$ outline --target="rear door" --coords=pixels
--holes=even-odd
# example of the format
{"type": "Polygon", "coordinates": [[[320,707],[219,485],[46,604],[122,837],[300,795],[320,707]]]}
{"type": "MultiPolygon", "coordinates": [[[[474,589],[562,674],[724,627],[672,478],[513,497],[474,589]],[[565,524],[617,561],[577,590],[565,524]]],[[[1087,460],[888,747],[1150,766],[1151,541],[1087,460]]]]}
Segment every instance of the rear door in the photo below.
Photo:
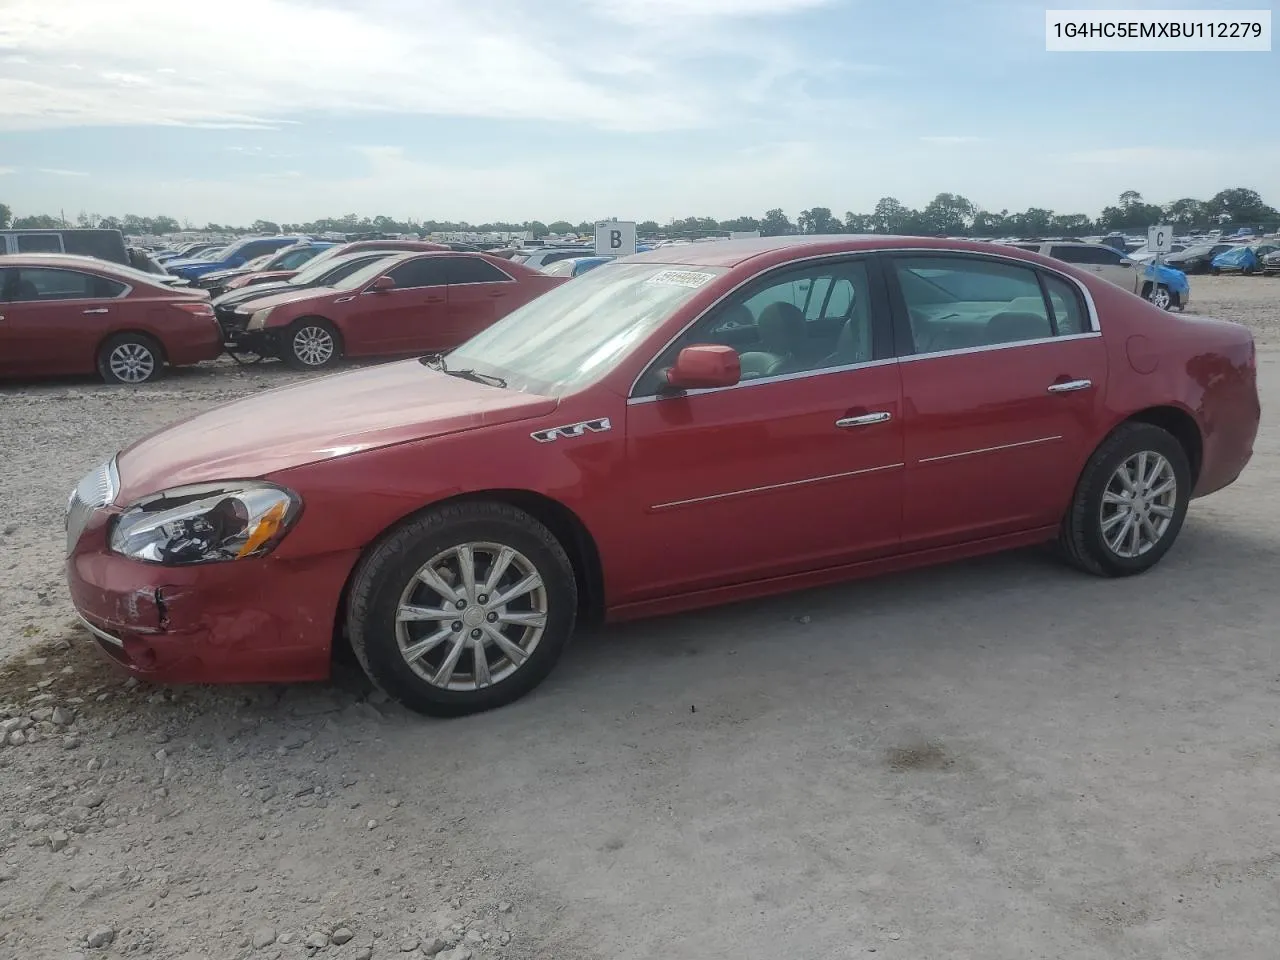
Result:
{"type": "Polygon", "coordinates": [[[95,368],[96,352],[118,312],[118,298],[128,290],[124,284],[92,274],[66,269],[20,267],[5,271],[4,285],[0,292],[0,325],[4,330],[0,360],[0,368],[11,374],[27,372],[34,374],[91,372],[95,368]]]}
{"type": "Polygon", "coordinates": [[[349,352],[379,354],[405,353],[443,349],[440,344],[448,339],[448,287],[444,256],[428,254],[398,264],[386,273],[396,283],[392,289],[377,291],[371,285],[358,295],[358,308],[352,316],[349,331],[344,331],[349,352]]]}
{"type": "Polygon", "coordinates": [[[519,305],[520,286],[513,277],[482,258],[462,254],[444,258],[448,283],[448,320],[439,333],[452,342],[440,345],[439,350],[459,344],[487,327],[519,305]]]}
{"type": "Polygon", "coordinates": [[[1061,521],[1083,465],[1102,436],[1107,359],[1102,337],[1074,280],[1029,265],[974,254],[941,253],[885,255],[902,376],[905,427],[903,549],[919,550],[1053,526],[1061,521]]]}

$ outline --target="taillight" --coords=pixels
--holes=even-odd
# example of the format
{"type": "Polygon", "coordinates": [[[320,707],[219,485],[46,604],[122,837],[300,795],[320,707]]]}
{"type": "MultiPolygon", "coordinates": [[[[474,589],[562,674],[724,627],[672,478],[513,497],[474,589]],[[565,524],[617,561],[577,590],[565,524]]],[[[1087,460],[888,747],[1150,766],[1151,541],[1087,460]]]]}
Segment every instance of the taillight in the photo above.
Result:
{"type": "Polygon", "coordinates": [[[206,302],[177,302],[172,305],[178,309],[194,316],[211,318],[214,317],[214,311],[211,305],[206,302]]]}

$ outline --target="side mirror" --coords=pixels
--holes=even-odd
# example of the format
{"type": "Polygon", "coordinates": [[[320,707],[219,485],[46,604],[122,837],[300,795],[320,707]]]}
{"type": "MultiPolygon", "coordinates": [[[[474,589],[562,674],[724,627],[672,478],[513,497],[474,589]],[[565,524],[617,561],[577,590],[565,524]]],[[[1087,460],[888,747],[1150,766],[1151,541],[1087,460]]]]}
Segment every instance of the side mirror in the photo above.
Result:
{"type": "Polygon", "coordinates": [[[705,344],[686,347],[680,351],[673,366],[666,371],[667,386],[680,390],[725,387],[737,384],[741,378],[740,358],[737,352],[730,346],[705,344]]]}
{"type": "Polygon", "coordinates": [[[370,292],[378,293],[385,292],[395,287],[395,283],[394,278],[384,275],[377,278],[372,284],[370,288],[370,292]]]}
{"type": "Polygon", "coordinates": [[[1119,266],[1126,268],[1133,266],[1133,261],[1129,259],[1121,259],[1119,266]]]}

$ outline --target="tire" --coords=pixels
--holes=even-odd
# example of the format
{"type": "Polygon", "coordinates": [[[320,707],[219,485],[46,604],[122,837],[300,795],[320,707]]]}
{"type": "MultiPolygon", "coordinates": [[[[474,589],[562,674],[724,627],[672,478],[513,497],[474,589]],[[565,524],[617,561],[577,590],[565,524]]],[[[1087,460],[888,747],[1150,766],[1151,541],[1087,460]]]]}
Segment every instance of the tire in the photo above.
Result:
{"type": "Polygon", "coordinates": [[[513,702],[534,689],[550,673],[574,630],[579,593],[570,560],[558,540],[537,520],[512,506],[487,501],[437,507],[401,525],[374,547],[357,566],[349,595],[347,626],[352,650],[374,685],[412,711],[435,717],[454,717],[493,709],[513,702]],[[527,582],[532,573],[541,583],[497,605],[492,598],[527,582]],[[476,587],[469,595],[460,569],[465,553],[469,549],[476,587]],[[496,583],[485,583],[508,550],[508,563],[496,583]],[[398,612],[407,607],[423,616],[401,621],[398,612]],[[504,637],[506,646],[495,641],[495,634],[504,637]],[[448,616],[427,616],[431,611],[448,616]]]}
{"type": "Polygon", "coordinates": [[[1162,310],[1171,311],[1176,304],[1176,295],[1171,293],[1168,287],[1164,284],[1159,284],[1153,289],[1149,287],[1147,291],[1147,300],[1162,310]]]}
{"type": "Polygon", "coordinates": [[[163,350],[158,342],[150,336],[138,333],[121,333],[108,338],[99,348],[96,365],[100,376],[108,384],[136,385],[154,381],[163,376],[165,362],[163,350]]]}
{"type": "Polygon", "coordinates": [[[279,350],[281,358],[289,366],[298,370],[317,370],[330,368],[342,358],[342,344],[341,337],[336,328],[328,321],[314,316],[295,320],[285,331],[281,338],[279,350]]]}
{"type": "Polygon", "coordinates": [[[1171,547],[1184,521],[1192,487],[1188,457],[1181,444],[1170,433],[1154,425],[1130,421],[1116,428],[1094,452],[1082,473],[1060,533],[1060,545],[1068,560],[1084,571],[1103,577],[1120,577],[1142,573],[1154,566],[1171,547]],[[1118,476],[1122,466],[1134,472],[1145,457],[1148,486],[1158,490],[1172,477],[1172,495],[1138,498],[1139,512],[1145,501],[1170,512],[1166,515],[1147,514],[1149,528],[1137,524],[1138,534],[1121,535],[1134,526],[1126,518],[1129,506],[1119,501],[1131,496],[1118,476]],[[1159,533],[1149,545],[1145,544],[1151,530],[1159,533]],[[1119,548],[1113,545],[1118,538],[1119,548]]]}

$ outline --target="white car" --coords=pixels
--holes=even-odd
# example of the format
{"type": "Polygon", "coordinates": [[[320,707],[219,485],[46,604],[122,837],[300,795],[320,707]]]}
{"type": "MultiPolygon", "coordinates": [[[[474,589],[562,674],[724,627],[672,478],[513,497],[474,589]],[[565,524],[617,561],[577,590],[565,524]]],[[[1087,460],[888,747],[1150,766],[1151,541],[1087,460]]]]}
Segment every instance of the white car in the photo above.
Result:
{"type": "Polygon", "coordinates": [[[1162,309],[1185,308],[1189,300],[1189,287],[1184,280],[1179,281],[1183,289],[1171,289],[1162,282],[1153,289],[1144,263],[1106,244],[1075,241],[1050,241],[1046,242],[1019,242],[1013,246],[1070,263],[1143,297],[1162,309]]]}

